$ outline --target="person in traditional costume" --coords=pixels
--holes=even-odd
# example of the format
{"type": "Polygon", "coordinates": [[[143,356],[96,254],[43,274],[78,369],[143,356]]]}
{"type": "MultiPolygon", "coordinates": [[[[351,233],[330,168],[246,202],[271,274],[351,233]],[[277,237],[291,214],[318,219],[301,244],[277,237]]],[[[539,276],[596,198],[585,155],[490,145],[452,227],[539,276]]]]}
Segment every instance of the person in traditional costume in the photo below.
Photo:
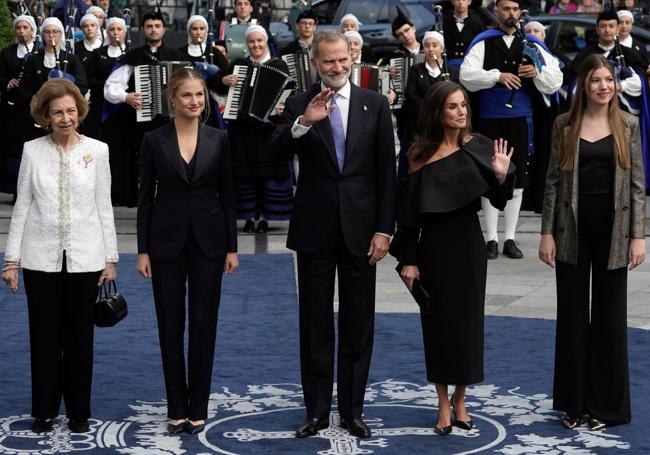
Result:
{"type": "MultiPolygon", "coordinates": [[[[244,232],[266,233],[269,229],[268,220],[289,220],[293,199],[293,183],[289,161],[277,158],[269,147],[268,142],[274,129],[274,123],[263,123],[241,113],[238,119],[229,121],[229,138],[232,151],[233,171],[236,193],[238,219],[246,220],[243,228],[244,232]],[[255,220],[259,220],[256,227],[255,220]]],[[[229,69],[222,74],[222,94],[236,84],[236,77],[233,73],[235,65],[245,65],[262,64],[276,68],[289,75],[289,70],[285,62],[278,58],[271,58],[268,46],[268,39],[265,29],[257,24],[248,28],[246,34],[249,57],[233,60],[229,69]]]]}
{"type": "Polygon", "coordinates": [[[479,33],[483,32],[486,28],[478,14],[470,8],[471,0],[451,0],[453,8],[452,13],[444,16],[443,23],[443,30],[445,38],[445,44],[450,66],[459,68],[465,55],[468,46],[479,33]]]}
{"type": "MultiPolygon", "coordinates": [[[[492,139],[504,138],[514,148],[513,161],[517,168],[516,188],[513,197],[506,205],[504,211],[504,237],[503,254],[512,259],[520,259],[524,255],[515,242],[515,237],[524,188],[529,185],[530,154],[534,151],[534,118],[533,100],[537,97],[548,98],[557,92],[562,84],[562,73],[557,59],[549,52],[544,43],[529,35],[523,35],[518,26],[521,12],[518,0],[498,0],[494,12],[499,22],[498,28],[485,31],[477,36],[470,45],[460,70],[460,81],[466,89],[477,94],[478,106],[473,107],[478,110],[476,131],[492,139]]],[[[492,206],[487,198],[483,198],[482,205],[486,230],[486,249],[488,259],[496,259],[499,255],[497,229],[499,210],[492,206]]]]}
{"type": "Polygon", "coordinates": [[[0,192],[11,194],[15,197],[17,180],[24,140],[24,129],[33,124],[29,111],[29,105],[20,102],[19,95],[19,89],[21,85],[25,68],[30,57],[38,50],[35,41],[37,30],[36,24],[33,17],[28,15],[19,15],[12,21],[17,43],[8,46],[0,52],[0,116],[4,121],[0,122],[0,192]]]}
{"type": "Polygon", "coordinates": [[[129,51],[122,59],[120,63],[112,72],[106,81],[104,88],[105,99],[101,135],[103,141],[109,144],[111,156],[112,184],[112,197],[115,204],[133,207],[137,202],[138,157],[144,133],[155,129],[168,121],[167,116],[157,115],[150,121],[136,122],[136,110],[143,107],[142,95],[135,91],[134,67],[141,65],[156,65],[164,61],[182,61],[183,55],[179,50],[164,45],[163,40],[166,29],[165,20],[159,8],[156,11],[144,14],[141,23],[146,43],[129,51]]]}

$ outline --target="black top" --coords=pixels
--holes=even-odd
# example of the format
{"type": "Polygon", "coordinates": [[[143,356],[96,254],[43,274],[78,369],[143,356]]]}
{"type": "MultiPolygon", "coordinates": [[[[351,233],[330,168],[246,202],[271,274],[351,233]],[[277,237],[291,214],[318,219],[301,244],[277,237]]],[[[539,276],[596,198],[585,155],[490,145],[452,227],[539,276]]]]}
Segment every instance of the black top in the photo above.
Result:
{"type": "Polygon", "coordinates": [[[579,173],[578,177],[579,187],[579,195],[592,194],[611,194],[613,190],[614,180],[614,144],[613,137],[611,134],[594,142],[590,142],[581,138],[579,146],[579,173]]]}
{"type": "Polygon", "coordinates": [[[503,209],[508,199],[512,198],[515,176],[515,166],[511,163],[506,180],[503,184],[499,184],[491,167],[493,144],[491,140],[479,134],[475,134],[470,141],[450,155],[427,164],[410,174],[407,191],[399,195],[399,202],[405,207],[398,215],[398,224],[403,234],[402,245],[395,248],[391,245],[391,254],[395,254],[402,264],[411,265],[416,263],[418,232],[427,214],[447,213],[462,209],[473,204],[477,210],[480,208],[479,199],[482,195],[488,198],[494,207],[503,209]]]}
{"type": "Polygon", "coordinates": [[[185,159],[181,156],[185,169],[186,174],[187,176],[188,182],[192,183],[195,172],[198,151],[199,149],[199,140],[197,137],[197,142],[195,150],[193,155],[189,162],[186,162],[185,159]]]}

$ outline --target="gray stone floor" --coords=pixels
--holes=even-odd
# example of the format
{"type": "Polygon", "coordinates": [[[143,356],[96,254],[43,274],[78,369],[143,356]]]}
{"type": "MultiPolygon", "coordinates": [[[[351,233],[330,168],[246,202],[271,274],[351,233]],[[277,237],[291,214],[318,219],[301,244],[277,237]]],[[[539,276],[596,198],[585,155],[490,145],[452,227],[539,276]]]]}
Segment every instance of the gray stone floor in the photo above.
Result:
{"type": "MultiPolygon", "coordinates": [[[[487,287],[486,314],[494,315],[551,319],[555,319],[555,284],[553,270],[537,259],[540,216],[529,212],[522,212],[518,228],[518,240],[525,257],[520,260],[513,260],[500,256],[497,260],[489,261],[487,287]]],[[[417,312],[417,307],[394,271],[396,263],[392,257],[388,257],[378,266],[377,289],[377,312],[417,312]]],[[[650,265],[646,263],[629,273],[628,321],[631,326],[650,330],[650,265]]],[[[270,253],[289,253],[285,246],[288,222],[272,222],[269,234],[239,234],[239,249],[241,253],[255,254],[270,253]]],[[[116,206],[115,215],[120,253],[136,253],[136,233],[135,210],[116,206]]],[[[4,250],[11,212],[10,198],[0,194],[0,247],[4,250]]],[[[135,273],[135,270],[120,269],[118,273],[135,273]]],[[[646,227],[646,236],[650,231],[650,219],[646,227]]],[[[237,273],[247,273],[244,268],[237,273]]]]}

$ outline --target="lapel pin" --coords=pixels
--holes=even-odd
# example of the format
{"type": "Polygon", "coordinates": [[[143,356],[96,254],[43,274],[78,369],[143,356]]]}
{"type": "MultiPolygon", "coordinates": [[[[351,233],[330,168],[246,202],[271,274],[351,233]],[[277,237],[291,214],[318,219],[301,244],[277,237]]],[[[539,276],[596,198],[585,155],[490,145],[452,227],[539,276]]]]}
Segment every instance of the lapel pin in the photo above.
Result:
{"type": "Polygon", "coordinates": [[[366,105],[364,105],[363,108],[364,111],[367,111],[368,109],[366,105]]]}

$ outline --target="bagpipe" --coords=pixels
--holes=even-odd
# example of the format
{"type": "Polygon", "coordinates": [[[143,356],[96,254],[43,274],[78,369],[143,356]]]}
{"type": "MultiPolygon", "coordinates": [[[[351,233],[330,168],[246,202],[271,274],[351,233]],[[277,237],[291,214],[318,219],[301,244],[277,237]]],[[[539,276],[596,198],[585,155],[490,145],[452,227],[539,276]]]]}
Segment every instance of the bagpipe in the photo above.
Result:
{"type": "MultiPolygon", "coordinates": [[[[432,5],[434,20],[433,27],[435,31],[443,35],[444,38],[443,21],[443,9],[441,5],[432,5]]],[[[451,80],[450,79],[449,67],[447,54],[446,47],[443,46],[443,52],[441,56],[442,62],[434,55],[434,57],[439,68],[440,69],[443,80],[447,81],[451,80]]]]}
{"type": "MultiPolygon", "coordinates": [[[[521,15],[515,26],[515,36],[522,40],[522,51],[518,66],[522,65],[533,64],[538,72],[541,72],[542,68],[545,64],[544,58],[533,42],[529,41],[524,30],[526,24],[529,20],[529,15],[527,10],[522,10],[521,15]]],[[[509,97],[505,104],[506,107],[512,109],[513,107],[513,102],[516,90],[511,89],[509,97]]]]}
{"type": "Polygon", "coordinates": [[[75,32],[74,22],[77,14],[77,8],[73,0],[68,0],[66,7],[65,21],[64,25],[65,45],[65,49],[61,49],[57,48],[56,41],[52,40],[52,45],[55,57],[55,68],[51,69],[48,75],[48,79],[63,78],[75,83],[76,79],[72,74],[68,72],[69,60],[70,56],[74,54],[75,32]],[[61,61],[61,54],[63,54],[63,61],[61,61]]]}
{"type": "Polygon", "coordinates": [[[130,50],[131,46],[130,27],[131,29],[132,14],[130,8],[124,8],[122,11],[123,20],[125,21],[126,30],[125,33],[125,41],[123,46],[120,42],[118,38],[117,42],[118,46],[123,56],[130,50]]]}
{"type": "Polygon", "coordinates": [[[200,36],[198,39],[202,57],[202,60],[194,63],[194,67],[202,76],[206,80],[220,71],[220,68],[214,64],[215,40],[214,30],[215,14],[215,0],[207,0],[207,19],[208,27],[207,38],[204,45],[200,36]]]}

